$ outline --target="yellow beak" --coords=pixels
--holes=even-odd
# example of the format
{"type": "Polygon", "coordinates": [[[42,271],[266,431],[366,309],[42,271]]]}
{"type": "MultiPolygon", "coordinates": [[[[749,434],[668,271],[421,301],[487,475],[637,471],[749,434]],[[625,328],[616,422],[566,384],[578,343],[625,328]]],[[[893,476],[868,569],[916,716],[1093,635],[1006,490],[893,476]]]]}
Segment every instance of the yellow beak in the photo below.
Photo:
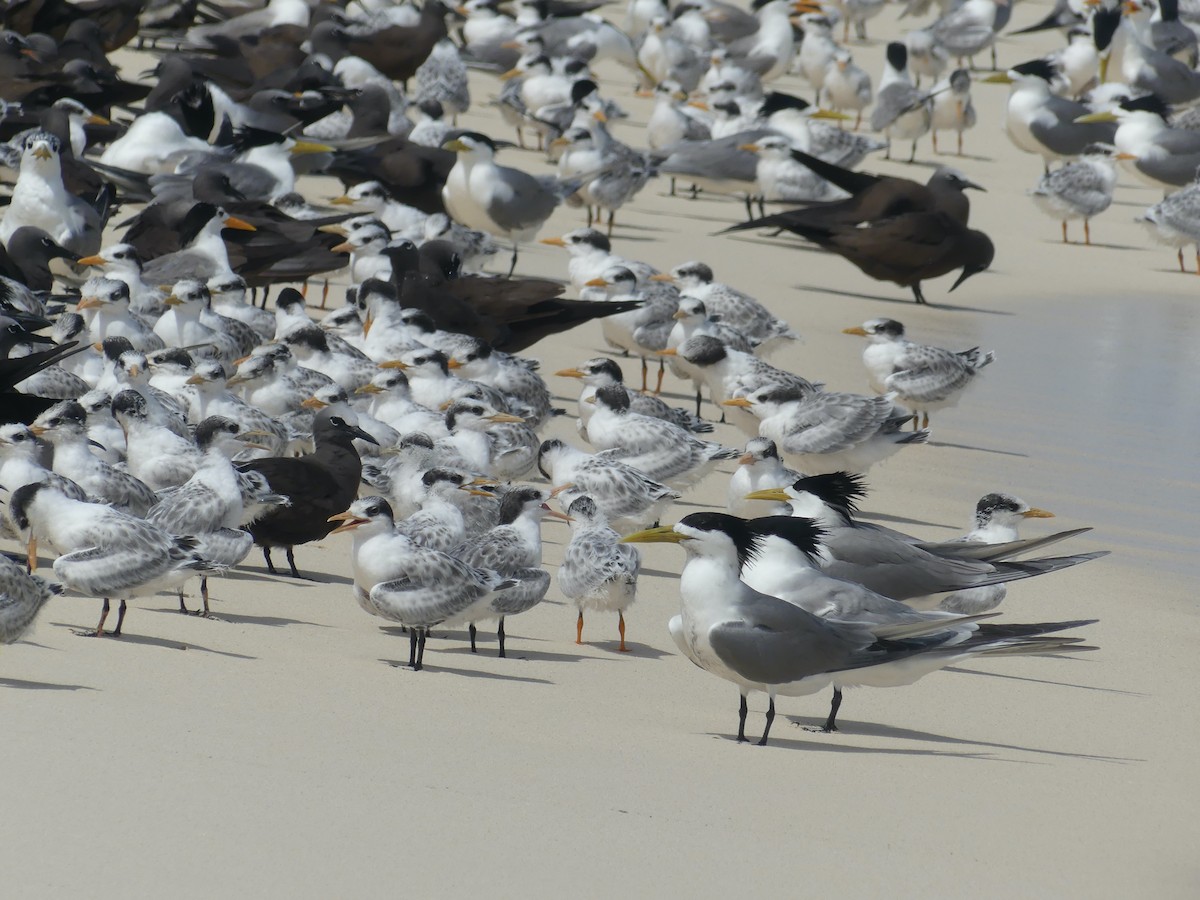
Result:
{"type": "Polygon", "coordinates": [[[674,531],[674,526],[667,525],[635,532],[626,536],[621,539],[621,543],[680,543],[690,538],[674,531]]]}
{"type": "Polygon", "coordinates": [[[756,491],[749,494],[745,495],[744,499],[749,500],[761,500],[786,502],[791,499],[783,488],[773,488],[756,491]]]}

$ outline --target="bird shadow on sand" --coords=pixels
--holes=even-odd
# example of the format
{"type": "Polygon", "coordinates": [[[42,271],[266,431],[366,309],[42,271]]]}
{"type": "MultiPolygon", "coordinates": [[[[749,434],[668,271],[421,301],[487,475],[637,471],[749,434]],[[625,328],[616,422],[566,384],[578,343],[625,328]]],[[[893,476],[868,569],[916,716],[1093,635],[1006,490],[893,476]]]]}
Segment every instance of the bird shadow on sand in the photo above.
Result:
{"type": "Polygon", "coordinates": [[[407,670],[409,674],[416,675],[444,673],[459,676],[527,683],[551,685],[555,683],[547,679],[523,676],[509,675],[497,672],[490,672],[478,670],[457,668],[444,665],[437,661],[425,661],[421,672],[412,672],[408,665],[407,658],[396,660],[380,658],[379,662],[384,663],[396,669],[407,670]]]}
{"type": "MultiPolygon", "coordinates": [[[[257,660],[258,657],[210,648],[190,641],[171,640],[137,634],[125,633],[118,637],[114,637],[110,632],[106,632],[102,639],[128,644],[158,647],[165,649],[188,651],[199,651],[237,659],[250,660],[257,660]]],[[[90,630],[86,632],[81,630],[78,626],[67,623],[56,622],[51,624],[69,629],[81,636],[94,637],[90,630]]]]}
{"type": "Polygon", "coordinates": [[[287,584],[299,587],[306,587],[313,588],[325,585],[350,585],[354,582],[351,577],[324,573],[320,573],[316,576],[307,574],[306,570],[300,569],[303,577],[298,579],[282,572],[273,575],[264,568],[258,569],[240,570],[242,575],[248,575],[255,579],[280,584],[287,584]]]}
{"type": "MultiPolygon", "coordinates": [[[[506,645],[506,659],[527,661],[573,663],[581,662],[591,658],[582,655],[530,649],[523,647],[514,647],[511,636],[506,645]]],[[[468,646],[438,648],[439,654],[451,654],[471,656],[497,658],[497,646],[494,640],[485,640],[481,639],[477,641],[479,649],[474,655],[468,646]]],[[[523,645],[525,639],[519,639],[523,645]]]]}
{"type": "MultiPolygon", "coordinates": [[[[995,750],[1010,750],[1041,755],[1115,763],[1145,762],[1140,759],[1075,752],[980,740],[895,727],[877,723],[846,720],[839,734],[850,737],[861,736],[898,739],[957,746],[989,748],[995,750]]],[[[804,728],[819,728],[825,720],[806,717],[788,717],[791,724],[804,728]]],[[[983,754],[997,761],[1017,762],[1017,760],[1001,760],[983,754]]],[[[935,751],[934,755],[945,755],[935,751]]],[[[966,754],[973,757],[978,754],[966,754]]]]}
{"type": "Polygon", "coordinates": [[[63,684],[15,679],[0,677],[0,689],[9,688],[27,690],[74,691],[80,690],[95,691],[100,690],[94,687],[74,684],[63,684]]]}
{"type": "Polygon", "coordinates": [[[1147,248],[1130,245],[1126,245],[1110,243],[1093,242],[1089,245],[1079,241],[1070,241],[1064,244],[1061,240],[1055,240],[1047,238],[1042,243],[1053,246],[1082,248],[1086,249],[1091,247],[1127,251],[1137,251],[1146,250],[1147,248]]]}
{"type": "MultiPolygon", "coordinates": [[[[898,296],[888,297],[835,289],[824,286],[797,284],[792,286],[796,290],[839,296],[870,300],[911,307],[921,306],[910,297],[898,296]]],[[[968,307],[945,303],[930,302],[925,304],[926,308],[962,312],[968,312],[1001,316],[1015,316],[1014,312],[976,307],[968,307]]]]}
{"type": "MultiPolygon", "coordinates": [[[[994,678],[1065,687],[1096,692],[1134,697],[1146,697],[1151,696],[1146,693],[1050,679],[1043,679],[1003,673],[954,666],[947,667],[942,671],[954,673],[976,675],[994,678]]],[[[1080,658],[1055,657],[1060,662],[1082,663],[1088,661],[1080,658]]]]}
{"type": "MultiPolygon", "coordinates": [[[[275,627],[290,625],[305,625],[323,628],[332,627],[325,624],[274,616],[260,616],[230,612],[220,609],[219,604],[214,606],[212,615],[207,617],[196,615],[194,610],[189,611],[189,615],[194,618],[220,623],[229,623],[259,625],[275,627]]],[[[177,615],[181,615],[177,609],[165,608],[160,608],[147,611],[177,615]]]]}
{"type": "Polygon", "coordinates": [[[988,448],[949,442],[935,441],[927,441],[929,446],[958,449],[1008,456],[1022,458],[1028,458],[1028,454],[1015,451],[1011,451],[992,448],[988,448]]]}
{"type": "MultiPolygon", "coordinates": [[[[1005,762],[985,752],[973,753],[907,748],[880,748],[859,746],[817,739],[798,739],[784,736],[783,731],[773,731],[766,749],[775,748],[809,753],[814,752],[823,752],[855,754],[936,757],[970,759],[997,762],[1005,762]]],[[[712,738],[736,743],[736,735],[727,733],[705,732],[712,738]]],[[[752,736],[746,747],[756,750],[756,738],[752,736]]],[[[792,721],[793,725],[801,725],[806,723],[792,721]]]]}

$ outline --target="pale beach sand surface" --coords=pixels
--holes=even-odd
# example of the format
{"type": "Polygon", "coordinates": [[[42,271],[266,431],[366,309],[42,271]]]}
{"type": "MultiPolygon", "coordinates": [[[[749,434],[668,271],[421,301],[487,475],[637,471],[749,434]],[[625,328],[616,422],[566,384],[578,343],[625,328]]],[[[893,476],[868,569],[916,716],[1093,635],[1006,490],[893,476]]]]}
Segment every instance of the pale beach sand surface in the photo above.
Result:
{"type": "MultiPolygon", "coordinates": [[[[679,656],[665,627],[678,608],[679,548],[646,546],[638,600],[628,617],[632,653],[618,654],[615,616],[589,614],[582,647],[573,644],[575,611],[554,585],[544,605],[508,622],[509,659],[497,659],[491,631],[473,656],[457,631],[431,638],[424,672],[406,670],[408,638],[364,613],[351,598],[346,535],[297,549],[298,565],[319,584],[266,576],[259,553],[212,587],[217,622],[178,615],[171,595],[133,601],[122,640],[82,640],[72,630],[94,625],[101,601],[72,595],[53,599],[24,641],[0,651],[4,805],[4,897],[607,897],[611,896],[1194,897],[1200,886],[1196,853],[1198,616],[1195,569],[1200,500],[1200,277],[1178,273],[1172,249],[1154,246],[1134,218],[1161,196],[1124,173],[1112,208],[1091,224],[1096,247],[1061,246],[1058,227],[1024,196],[1041,173],[1040,159],[1018,153],[1001,130],[1006,87],[975,85],[980,124],[966,135],[967,158],[938,157],[988,188],[972,195],[972,226],[989,232],[998,247],[994,267],[948,295],[949,277],[925,284],[930,306],[788,236],[714,234],[743,217],[740,200],[670,197],[661,178],[619,214],[613,249],[665,269],[692,258],[709,262],[719,279],[756,295],[805,336],[772,361],[839,390],[868,391],[859,340],[840,331],[877,315],[901,319],[912,338],[944,347],[994,349],[998,357],[957,409],[934,415],[931,440],[870,471],[867,518],[931,539],[961,534],[980,495],[1002,489],[1059,515],[1023,532],[1094,526],[1062,551],[1112,550],[1110,557],[1012,586],[1000,621],[1101,620],[1077,633],[1102,649],[1073,658],[1002,658],[931,676],[908,689],[847,691],[839,735],[809,732],[826,715],[828,695],[783,700],[768,748],[735,744],[736,691],[679,656]]],[[[577,383],[551,374],[605,351],[596,323],[530,348],[569,415],[553,420],[546,433],[580,443],[574,429],[577,383]]],[[[639,147],[649,102],[632,98],[628,74],[603,67],[604,89],[633,113],[614,134],[639,147]]],[[[885,38],[917,25],[889,5],[854,56],[878,79],[885,38]]],[[[499,82],[474,77],[475,106],[463,121],[502,139],[513,137],[485,101],[499,82]]],[[[724,505],[728,466],[687,495],[667,518],[724,505]]],[[[539,244],[522,249],[519,272],[564,278],[566,252],[539,244]]],[[[1000,40],[1001,65],[1015,64],[1059,45],[1057,33],[1000,40]]],[[[924,138],[915,167],[871,157],[863,169],[925,180],[935,159],[924,138]]],[[[568,530],[545,524],[547,567],[556,569],[568,530]]],[[[541,236],[581,226],[582,211],[561,209],[541,236]]],[[[537,153],[505,150],[501,162],[544,172],[537,153]]],[[[341,192],[334,180],[305,179],[310,200],[341,192]]],[[[1020,4],[1014,28],[1042,18],[1046,5],[1020,4]]],[[[733,426],[718,426],[715,438],[740,447],[745,439],[733,426]]],[[[750,732],[760,732],[765,698],[752,697],[750,732]]],[[[779,87],[809,97],[809,86],[789,75],[779,87]]],[[[686,406],[688,389],[668,377],[668,392],[686,406]]],[[[627,380],[637,382],[637,360],[622,361],[627,380]]]]}

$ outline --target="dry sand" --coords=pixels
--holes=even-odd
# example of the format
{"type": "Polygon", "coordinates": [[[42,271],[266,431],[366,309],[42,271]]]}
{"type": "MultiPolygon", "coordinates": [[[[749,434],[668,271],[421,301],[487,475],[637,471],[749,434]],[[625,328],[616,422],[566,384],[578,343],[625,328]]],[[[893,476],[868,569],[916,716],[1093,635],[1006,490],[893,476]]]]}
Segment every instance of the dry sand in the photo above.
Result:
{"type": "MultiPolygon", "coordinates": [[[[509,622],[510,659],[470,654],[459,634],[432,641],[423,673],[393,667],[407,659],[407,639],[363,613],[351,598],[344,536],[298,550],[299,564],[321,584],[267,577],[257,557],[214,586],[216,622],[180,616],[170,596],[133,602],[123,640],[83,640],[72,630],[95,625],[99,600],[55,598],[25,641],[0,652],[5,771],[4,896],[420,896],[726,896],[740,890],[774,896],[1196,896],[1196,611],[1192,573],[1197,525],[1197,286],[1132,220],[1157,194],[1124,175],[1113,208],[1092,225],[1099,247],[1060,246],[1057,227],[1023,196],[1042,170],[1038,159],[1017,153],[1000,129],[1005,87],[977,86],[980,125],[967,135],[967,159],[946,159],[989,188],[973,197],[972,223],[992,234],[999,250],[994,268],[947,296],[948,278],[926,285],[932,307],[913,306],[904,290],[869,280],[841,260],[757,235],[713,236],[741,216],[739,202],[665,197],[665,181],[650,186],[621,217],[615,249],[666,268],[693,257],[709,261],[719,277],[759,296],[806,336],[778,362],[838,389],[866,390],[858,340],[839,331],[879,314],[900,318],[915,338],[946,346],[995,348],[998,358],[960,408],[936,417],[932,441],[871,472],[871,518],[930,538],[958,534],[981,493],[1005,489],[1060,515],[1026,530],[1095,526],[1070,549],[1112,549],[1110,558],[1014,586],[1003,610],[1013,622],[1099,617],[1084,634],[1103,649],[1076,659],[1001,659],[930,677],[906,690],[848,692],[838,736],[805,730],[825,717],[827,696],[784,701],[768,748],[735,745],[736,692],[676,654],[665,625],[677,608],[678,549],[650,546],[629,625],[633,653],[616,653],[616,621],[590,615],[582,648],[574,645],[574,611],[553,587],[545,605],[509,622]]],[[[599,327],[586,327],[532,349],[548,374],[600,351],[599,327]]],[[[1002,40],[1001,63],[1014,64],[1058,45],[1056,34],[1002,40]]],[[[521,272],[563,277],[566,254],[542,245],[522,253],[521,272]]],[[[726,479],[716,475],[688,496],[677,514],[723,505],[726,479]]],[[[924,179],[934,158],[923,140],[917,167],[871,160],[865,168],[924,179]]],[[[649,107],[638,100],[617,135],[637,145],[649,107]]],[[[876,38],[908,28],[892,7],[870,25],[876,38]]],[[[547,523],[547,564],[556,567],[567,530],[547,523]]],[[[493,111],[480,106],[466,121],[508,138],[493,111]]],[[[877,76],[883,45],[876,39],[853,52],[877,76]]],[[[543,235],[579,226],[579,212],[561,210],[543,235]]],[[[628,94],[628,76],[606,68],[608,94],[628,94]]],[[[535,154],[508,151],[506,163],[540,169],[535,154]]],[[[1015,27],[1040,19],[1044,6],[1021,5],[1015,27]]],[[[555,420],[548,433],[573,438],[573,417],[555,420]]],[[[495,93],[494,79],[475,80],[476,103],[495,93]]],[[[575,385],[550,378],[573,413],[575,385]]],[[[312,180],[309,196],[332,196],[333,183],[312,180]]],[[[752,705],[751,731],[762,727],[763,697],[752,705]]],[[[737,445],[743,436],[723,425],[716,436],[737,445]]],[[[780,87],[811,93],[794,77],[780,87]]]]}

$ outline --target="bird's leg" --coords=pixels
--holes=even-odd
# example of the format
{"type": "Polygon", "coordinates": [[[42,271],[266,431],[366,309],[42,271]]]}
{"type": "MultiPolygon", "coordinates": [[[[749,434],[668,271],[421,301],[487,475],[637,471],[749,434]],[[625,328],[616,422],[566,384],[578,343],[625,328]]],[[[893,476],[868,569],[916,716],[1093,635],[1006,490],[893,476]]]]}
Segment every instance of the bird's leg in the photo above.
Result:
{"type": "Polygon", "coordinates": [[[890,137],[886,138],[885,159],[890,160],[890,146],[891,142],[890,137]]]}
{"type": "Polygon", "coordinates": [[[996,47],[993,42],[991,49],[991,71],[998,71],[998,65],[996,47]]]}
{"type": "Polygon", "coordinates": [[[963,146],[963,132],[959,131],[957,135],[957,154],[960,158],[964,155],[963,146]]]}
{"type": "Polygon", "coordinates": [[[477,653],[476,643],[477,629],[474,623],[469,623],[468,629],[470,642],[470,648],[472,653],[477,653]]]}
{"type": "Polygon", "coordinates": [[[1050,167],[1048,159],[1044,158],[1043,160],[1044,166],[1044,174],[1048,175],[1050,172],[1050,167]]]}
{"type": "Polygon", "coordinates": [[[842,691],[839,687],[835,686],[831,701],[830,711],[826,721],[820,730],[825,733],[835,733],[839,730],[836,723],[836,717],[842,701],[842,691]]]}
{"type": "Polygon", "coordinates": [[[181,588],[178,592],[179,608],[179,612],[183,614],[189,614],[190,610],[186,607],[184,594],[181,588]]]}
{"type": "Polygon", "coordinates": [[[584,620],[582,610],[580,610],[577,619],[577,630],[576,645],[582,645],[582,636],[584,620]]]}
{"type": "Polygon", "coordinates": [[[289,545],[286,549],[286,556],[290,569],[290,576],[299,580],[313,581],[314,579],[309,578],[300,574],[296,566],[294,558],[294,548],[289,545]]]}
{"type": "Polygon", "coordinates": [[[669,196],[675,196],[676,190],[676,180],[674,177],[670,177],[670,183],[669,196]]]}
{"type": "Polygon", "coordinates": [[[620,638],[619,652],[630,652],[625,643],[625,631],[626,633],[625,621],[623,617],[623,613],[619,611],[619,618],[618,627],[620,638]]]}
{"type": "Polygon", "coordinates": [[[641,391],[643,394],[647,392],[648,388],[647,378],[648,376],[648,364],[646,358],[642,357],[641,359],[642,365],[641,369],[643,382],[642,384],[641,391]]]}
{"type": "Polygon", "coordinates": [[[263,287],[263,297],[262,308],[266,309],[268,303],[270,291],[270,286],[268,285],[263,287]]]}
{"type": "Polygon", "coordinates": [[[537,133],[537,147],[536,149],[540,152],[544,152],[545,149],[544,144],[544,139],[542,134],[539,130],[537,133]]]}
{"type": "Polygon", "coordinates": [[[1183,260],[1183,256],[1182,247],[1178,248],[1178,260],[1181,273],[1185,273],[1186,271],[1183,260]]]}
{"type": "Polygon", "coordinates": [[[592,208],[590,204],[586,205],[587,223],[587,227],[591,227],[593,223],[593,215],[592,208]]]}
{"type": "Polygon", "coordinates": [[[607,222],[607,236],[611,238],[613,230],[614,224],[615,210],[610,210],[607,222]]]}
{"type": "Polygon", "coordinates": [[[266,565],[270,574],[275,575],[277,572],[273,564],[271,556],[271,551],[269,547],[265,546],[263,548],[263,553],[266,565]]]}
{"type": "Polygon", "coordinates": [[[1089,246],[1091,245],[1090,236],[1090,220],[1086,219],[1085,218],[1084,223],[1085,245],[1089,246]]]}
{"type": "Polygon", "coordinates": [[[1069,243],[1068,238],[1068,226],[1067,221],[1061,221],[1062,238],[1062,242],[1065,244],[1069,243]]]}
{"type": "Polygon", "coordinates": [[[654,392],[655,396],[661,394],[665,370],[665,362],[660,358],[660,366],[657,381],[656,388],[654,392]]]}
{"type": "Polygon", "coordinates": [[[422,628],[419,630],[417,656],[416,665],[414,670],[419,672],[423,667],[423,658],[427,635],[427,628],[422,628]]]}
{"type": "Polygon", "coordinates": [[[95,637],[103,636],[104,633],[103,628],[110,610],[110,602],[108,598],[104,598],[101,616],[95,632],[95,637]]]}
{"type": "Polygon", "coordinates": [[[307,298],[308,280],[306,279],[302,282],[302,287],[300,292],[302,296],[306,302],[307,298]]]}
{"type": "Polygon", "coordinates": [[[501,617],[498,624],[497,631],[497,635],[499,647],[498,654],[498,658],[506,658],[505,643],[505,639],[506,635],[504,627],[504,618],[501,617]]]}
{"type": "Polygon", "coordinates": [[[1200,276],[1200,245],[1196,245],[1196,274],[1200,276]]]}
{"type": "Polygon", "coordinates": [[[861,126],[862,112],[863,111],[859,110],[856,116],[854,128],[853,131],[857,132],[861,126]]]}
{"type": "Polygon", "coordinates": [[[765,217],[765,199],[761,194],[757,200],[759,212],[759,217],[765,217]]]}
{"type": "Polygon", "coordinates": [[[121,637],[122,628],[127,609],[127,603],[125,599],[121,599],[119,607],[117,625],[114,631],[112,632],[112,636],[117,637],[121,637]]]}
{"type": "Polygon", "coordinates": [[[210,614],[209,601],[208,584],[206,575],[201,575],[201,593],[203,605],[203,611],[202,615],[208,618],[210,614]]]}
{"type": "Polygon", "coordinates": [[[699,187],[693,183],[691,186],[691,199],[696,200],[700,191],[699,187]]]}
{"type": "Polygon", "coordinates": [[[774,696],[770,696],[768,709],[766,715],[766,719],[764,731],[760,739],[757,743],[757,746],[767,746],[768,737],[775,715],[775,709],[774,696]]]}
{"type": "Polygon", "coordinates": [[[912,148],[909,161],[910,164],[915,162],[915,156],[917,148],[917,142],[915,139],[912,143],[912,148]]]}
{"type": "Polygon", "coordinates": [[[919,282],[912,286],[912,290],[915,298],[915,302],[919,304],[926,304],[927,302],[923,294],[923,292],[919,282]]]}
{"type": "Polygon", "coordinates": [[[414,626],[409,632],[410,648],[409,667],[416,670],[417,666],[416,656],[418,639],[417,636],[417,630],[414,626]]]}
{"type": "Polygon", "coordinates": [[[931,131],[933,151],[935,155],[939,153],[938,149],[937,136],[937,130],[935,129],[931,131]]]}
{"type": "Polygon", "coordinates": [[[699,418],[701,417],[701,413],[702,399],[701,391],[697,388],[696,397],[696,417],[699,418]]]}
{"type": "Polygon", "coordinates": [[[912,417],[912,428],[913,432],[919,431],[919,415],[914,413],[912,417]]]}
{"type": "Polygon", "coordinates": [[[518,141],[518,145],[520,149],[526,149],[523,133],[521,128],[517,126],[516,131],[518,141]]]}
{"type": "Polygon", "coordinates": [[[747,221],[753,219],[753,210],[752,199],[750,195],[745,195],[744,200],[746,209],[747,221]]]}
{"type": "Polygon", "coordinates": [[[513,273],[514,273],[518,255],[518,247],[516,242],[514,240],[512,255],[510,265],[510,269],[508,273],[508,277],[512,277],[513,273]]]}
{"type": "Polygon", "coordinates": [[[929,417],[927,412],[923,412],[922,417],[922,428],[927,428],[929,425],[929,417]]]}
{"type": "Polygon", "coordinates": [[[748,712],[748,708],[747,699],[745,694],[741,694],[739,706],[739,725],[738,734],[736,740],[739,742],[746,742],[745,729],[746,720],[748,712]]]}
{"type": "Polygon", "coordinates": [[[34,574],[37,570],[38,566],[37,553],[37,538],[31,535],[27,544],[27,570],[29,574],[34,574]]]}
{"type": "Polygon", "coordinates": [[[320,305],[320,309],[325,310],[329,292],[329,282],[327,278],[324,281],[320,305]]]}

